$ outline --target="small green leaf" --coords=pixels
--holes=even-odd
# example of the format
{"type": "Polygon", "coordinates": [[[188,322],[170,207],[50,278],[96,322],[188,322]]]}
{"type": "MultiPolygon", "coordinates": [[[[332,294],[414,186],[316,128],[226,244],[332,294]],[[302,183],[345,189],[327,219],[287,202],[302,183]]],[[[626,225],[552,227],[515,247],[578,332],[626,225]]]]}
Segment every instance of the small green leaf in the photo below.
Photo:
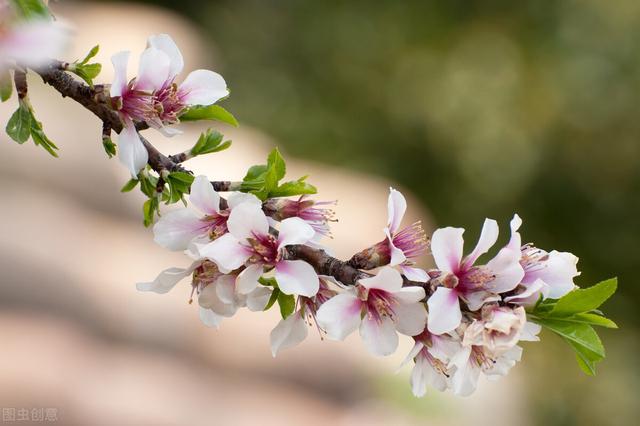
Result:
{"type": "Polygon", "coordinates": [[[551,315],[558,316],[587,312],[596,309],[612,295],[615,293],[617,286],[617,278],[612,278],[601,282],[591,287],[583,289],[576,289],[559,299],[555,306],[551,311],[551,315]]]}
{"type": "Polygon", "coordinates": [[[186,122],[186,121],[209,120],[214,120],[226,123],[236,127],[239,125],[237,120],[232,114],[222,107],[218,105],[210,105],[208,106],[195,106],[188,109],[181,115],[179,117],[180,121],[186,122]]]}
{"type": "Polygon", "coordinates": [[[269,155],[267,161],[267,167],[269,170],[273,170],[273,174],[276,182],[280,180],[285,177],[286,171],[286,164],[278,149],[279,148],[274,148],[269,155]]]}
{"type": "Polygon", "coordinates": [[[32,115],[28,106],[24,102],[20,102],[17,110],[13,114],[7,123],[6,130],[7,134],[14,140],[20,144],[24,143],[28,140],[31,133],[31,125],[32,115]]]}
{"type": "Polygon", "coordinates": [[[309,177],[305,176],[295,181],[289,181],[284,183],[280,185],[274,190],[270,192],[269,197],[284,197],[307,194],[313,194],[317,193],[316,187],[304,181],[309,177]]]}
{"type": "Polygon", "coordinates": [[[280,308],[280,312],[283,319],[285,319],[294,312],[295,306],[295,297],[292,295],[287,295],[281,292],[278,293],[277,300],[280,308]]]}
{"type": "Polygon", "coordinates": [[[88,61],[97,55],[99,51],[99,45],[96,45],[90,50],[83,60],[78,63],[82,65],[89,63],[88,62],[88,61]]]}
{"type": "Polygon", "coordinates": [[[102,141],[103,147],[105,151],[109,158],[111,158],[116,155],[116,146],[115,144],[110,137],[103,137],[102,141]]]}
{"type": "Polygon", "coordinates": [[[181,172],[177,171],[179,172],[171,172],[169,176],[173,179],[183,182],[189,186],[193,183],[194,179],[194,175],[185,172],[181,172]]]}
{"type": "Polygon", "coordinates": [[[272,307],[278,299],[279,294],[280,296],[280,291],[276,286],[272,292],[269,300],[263,311],[266,311],[272,307]]]}
{"type": "Polygon", "coordinates": [[[202,133],[197,142],[190,151],[191,155],[194,156],[207,154],[224,150],[231,146],[231,141],[227,141],[223,142],[223,135],[220,133],[212,129],[208,129],[205,133],[202,133]]]}
{"type": "Polygon", "coordinates": [[[143,222],[145,227],[149,227],[153,224],[155,215],[159,208],[158,198],[152,197],[146,201],[143,205],[143,214],[144,218],[143,222]]]}
{"type": "Polygon", "coordinates": [[[51,16],[47,6],[42,0],[14,0],[15,7],[21,14],[24,18],[28,19],[37,18],[48,18],[51,16]]]}
{"type": "Polygon", "coordinates": [[[42,125],[35,117],[31,109],[31,126],[30,131],[31,137],[34,142],[37,146],[41,146],[51,155],[58,158],[58,155],[56,151],[58,148],[47,136],[44,132],[42,125]]]}
{"type": "Polygon", "coordinates": [[[10,72],[6,71],[3,75],[0,75],[0,101],[5,102],[10,98],[12,94],[13,86],[10,72]]]}
{"type": "Polygon", "coordinates": [[[135,188],[138,185],[139,181],[138,179],[130,179],[121,189],[121,191],[122,193],[129,192],[135,188]]]}

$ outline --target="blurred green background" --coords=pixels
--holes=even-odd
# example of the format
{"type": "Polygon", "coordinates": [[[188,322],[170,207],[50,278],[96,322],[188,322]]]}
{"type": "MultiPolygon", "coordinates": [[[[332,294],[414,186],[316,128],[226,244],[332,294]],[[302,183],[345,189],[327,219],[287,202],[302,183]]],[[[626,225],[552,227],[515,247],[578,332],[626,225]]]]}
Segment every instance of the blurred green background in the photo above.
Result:
{"type": "Polygon", "coordinates": [[[415,192],[432,213],[438,225],[464,226],[475,236],[484,217],[498,218],[503,224],[517,211],[524,219],[523,238],[543,248],[574,252],[580,259],[582,287],[617,274],[620,280],[620,292],[605,308],[623,330],[602,332],[609,354],[596,379],[581,376],[570,352],[551,336],[529,351],[531,412],[537,423],[565,425],[582,424],[633,424],[640,414],[637,404],[640,370],[637,362],[640,287],[636,282],[640,236],[638,213],[640,205],[640,121],[638,117],[640,78],[640,4],[637,0],[529,1],[410,1],[392,2],[328,1],[320,2],[240,0],[226,1],[149,1],[175,10],[194,20],[219,53],[220,69],[233,93],[226,105],[245,124],[256,126],[273,136],[291,154],[390,178],[415,192]]]}

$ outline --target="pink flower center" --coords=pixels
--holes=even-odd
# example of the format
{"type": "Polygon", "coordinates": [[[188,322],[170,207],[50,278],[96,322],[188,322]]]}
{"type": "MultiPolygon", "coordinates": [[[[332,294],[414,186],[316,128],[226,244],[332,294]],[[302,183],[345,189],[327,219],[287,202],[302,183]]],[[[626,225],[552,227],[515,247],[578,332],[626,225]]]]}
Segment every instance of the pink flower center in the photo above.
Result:
{"type": "Polygon", "coordinates": [[[224,234],[228,232],[227,224],[229,213],[228,211],[223,211],[221,212],[208,215],[201,219],[205,223],[205,227],[208,229],[208,233],[211,240],[215,240],[224,234]]]}
{"type": "Polygon", "coordinates": [[[373,289],[368,289],[362,286],[358,286],[359,297],[363,302],[363,307],[369,319],[373,319],[380,324],[387,317],[393,319],[395,316],[394,308],[397,304],[397,302],[392,294],[384,290],[372,288],[373,289]]]}
{"type": "Polygon", "coordinates": [[[256,262],[264,263],[268,265],[275,266],[279,259],[278,243],[276,238],[270,234],[264,235],[259,235],[254,233],[252,238],[248,238],[247,240],[253,253],[252,260],[256,262]]]}
{"type": "Polygon", "coordinates": [[[178,116],[183,112],[187,105],[180,98],[177,84],[173,83],[173,81],[169,81],[159,90],[155,93],[154,100],[154,107],[159,118],[163,124],[174,124],[178,122],[178,116]]]}
{"type": "Polygon", "coordinates": [[[403,229],[392,237],[393,245],[402,251],[407,258],[415,258],[425,254],[428,244],[425,232],[422,227],[419,221],[403,229]]]}

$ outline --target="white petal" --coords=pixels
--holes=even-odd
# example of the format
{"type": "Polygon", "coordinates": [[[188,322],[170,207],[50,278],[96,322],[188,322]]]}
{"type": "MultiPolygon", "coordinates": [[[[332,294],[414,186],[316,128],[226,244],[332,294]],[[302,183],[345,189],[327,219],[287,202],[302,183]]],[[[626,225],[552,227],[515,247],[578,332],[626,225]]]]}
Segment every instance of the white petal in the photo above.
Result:
{"type": "Polygon", "coordinates": [[[442,334],[453,330],[459,326],[462,318],[457,292],[451,289],[439,286],[427,302],[429,314],[428,321],[428,330],[434,334],[442,334]]]}
{"type": "Polygon", "coordinates": [[[451,272],[455,273],[459,271],[463,253],[463,238],[464,228],[457,228],[448,227],[435,230],[433,234],[431,242],[431,249],[434,260],[438,269],[444,272],[451,272]]]}
{"type": "Polygon", "coordinates": [[[295,217],[289,218],[282,221],[279,231],[278,242],[278,248],[282,248],[288,245],[299,244],[303,244],[314,238],[315,232],[311,226],[301,218],[295,217]]]}
{"type": "Polygon", "coordinates": [[[403,361],[401,363],[398,369],[398,370],[408,363],[413,360],[424,347],[424,344],[418,341],[415,341],[414,345],[403,361]]]}
{"type": "Polygon", "coordinates": [[[191,275],[195,268],[201,264],[201,262],[195,262],[188,268],[170,268],[163,271],[151,282],[139,283],[136,284],[136,288],[140,291],[150,291],[162,294],[166,293],[172,289],[176,284],[188,276],[191,275]]]}
{"type": "Polygon", "coordinates": [[[393,243],[389,228],[385,228],[383,230],[387,237],[387,241],[390,251],[390,258],[389,265],[394,266],[399,265],[406,261],[406,257],[403,251],[396,247],[393,243]]]}
{"type": "Polygon", "coordinates": [[[403,281],[399,272],[391,267],[383,267],[375,276],[368,278],[360,279],[359,283],[366,288],[371,289],[378,289],[393,293],[400,291],[403,281]]]}
{"type": "Polygon", "coordinates": [[[235,294],[236,292],[236,277],[232,275],[225,275],[216,280],[214,286],[212,286],[215,290],[216,295],[223,303],[228,304],[235,304],[236,300],[235,294]]]}
{"type": "Polygon", "coordinates": [[[236,238],[240,240],[257,235],[268,235],[269,225],[266,217],[260,206],[248,203],[242,203],[234,208],[231,213],[227,222],[227,226],[229,230],[236,238]]]}
{"type": "Polygon", "coordinates": [[[494,293],[482,290],[476,290],[478,291],[466,292],[464,293],[463,297],[468,306],[470,311],[476,311],[482,307],[486,303],[494,301],[498,301],[502,298],[494,293]]]}
{"type": "Polygon", "coordinates": [[[206,326],[218,328],[223,319],[224,318],[218,315],[210,309],[199,307],[199,315],[201,320],[206,326]]]}
{"type": "Polygon", "coordinates": [[[310,297],[315,295],[318,291],[319,287],[319,279],[313,267],[307,263],[301,260],[285,260],[277,263],[275,270],[275,277],[278,283],[278,286],[284,294],[292,294],[310,297]]]}
{"type": "Polygon", "coordinates": [[[271,287],[260,286],[247,295],[246,302],[248,308],[252,311],[256,312],[264,310],[271,296],[272,292],[271,287]]]}
{"type": "Polygon", "coordinates": [[[216,264],[223,273],[227,273],[236,269],[243,265],[247,261],[251,254],[233,235],[227,233],[208,244],[199,248],[199,255],[209,259],[216,263],[216,264]]]}
{"type": "Polygon", "coordinates": [[[214,190],[212,185],[206,176],[200,175],[195,178],[191,186],[189,198],[190,202],[197,208],[204,213],[210,215],[215,213],[219,213],[220,197],[218,193],[214,190]]]}
{"type": "Polygon", "coordinates": [[[395,327],[398,332],[408,336],[415,336],[423,332],[425,329],[427,318],[427,312],[423,303],[411,303],[409,304],[400,304],[394,308],[394,313],[396,314],[395,318],[395,327]]]}
{"type": "Polygon", "coordinates": [[[415,286],[411,286],[407,287],[403,287],[398,291],[394,293],[394,298],[401,303],[407,304],[421,302],[425,297],[425,292],[424,288],[415,286]]]}
{"type": "Polygon", "coordinates": [[[390,193],[388,199],[388,223],[387,227],[389,228],[391,234],[395,234],[399,228],[407,207],[406,199],[400,192],[390,187],[390,193]]]}
{"type": "Polygon", "coordinates": [[[522,219],[515,213],[510,223],[511,233],[511,237],[509,242],[507,246],[512,249],[516,250],[520,250],[521,246],[521,237],[518,231],[522,224],[522,219]]]}
{"type": "Polygon", "coordinates": [[[233,209],[237,206],[244,203],[249,203],[261,207],[262,203],[254,194],[239,192],[232,192],[227,199],[229,208],[233,209]]]}
{"type": "Polygon", "coordinates": [[[308,328],[299,310],[285,319],[280,321],[278,325],[274,328],[270,334],[270,339],[272,355],[275,357],[280,350],[292,347],[302,342],[308,336],[308,328]]]}
{"type": "Polygon", "coordinates": [[[521,331],[521,334],[519,340],[524,341],[539,341],[540,339],[538,336],[541,330],[541,326],[533,322],[527,321],[521,331]]]}
{"type": "Polygon", "coordinates": [[[135,83],[135,89],[140,91],[151,92],[160,89],[169,78],[170,59],[164,52],[155,48],[151,47],[144,50],[140,57],[140,61],[138,73],[135,83]]]}
{"type": "MultiPolygon", "coordinates": [[[[2,40],[0,40],[1,60],[12,59],[21,64],[29,67],[36,68],[44,65],[53,58],[60,56],[63,52],[69,38],[69,30],[58,23],[43,19],[36,19],[25,22],[21,22],[11,28],[3,28],[2,40]]],[[[5,7],[6,2],[0,2],[0,8],[5,7]]],[[[4,10],[0,10],[0,14],[7,12],[4,10]]]]}
{"type": "Polygon", "coordinates": [[[127,120],[118,138],[119,158],[122,164],[124,164],[129,170],[133,178],[136,178],[139,171],[146,166],[148,159],[148,152],[142,143],[133,123],[131,120],[127,120]]]}
{"type": "Polygon", "coordinates": [[[530,306],[535,305],[539,298],[540,294],[548,294],[548,285],[539,279],[530,284],[521,283],[525,287],[524,291],[515,295],[503,298],[505,302],[517,304],[526,306],[530,306]]]}
{"type": "Polygon", "coordinates": [[[170,66],[169,67],[169,78],[172,78],[179,74],[184,69],[184,62],[183,57],[179,49],[171,37],[166,34],[160,34],[149,37],[148,44],[153,47],[164,52],[169,59],[170,66]]]}
{"type": "Polygon", "coordinates": [[[454,355],[450,364],[456,365],[456,370],[454,373],[451,381],[453,393],[459,396],[469,396],[475,391],[480,373],[480,369],[475,363],[468,361],[471,354],[471,347],[463,347],[458,354],[454,355]]]}
{"type": "Polygon", "coordinates": [[[525,274],[520,262],[520,258],[521,254],[519,249],[515,250],[507,246],[501,249],[497,255],[487,263],[486,267],[495,275],[494,279],[485,285],[485,289],[494,293],[499,294],[513,290],[522,280],[525,274]]]}
{"type": "Polygon", "coordinates": [[[328,338],[334,340],[342,340],[358,328],[361,321],[361,312],[362,302],[357,298],[353,292],[348,290],[333,297],[320,306],[316,315],[316,321],[321,328],[326,331],[328,338]]]}
{"type": "Polygon", "coordinates": [[[110,97],[117,97],[122,96],[128,83],[127,68],[130,52],[128,51],[122,51],[113,55],[111,59],[114,69],[114,79],[110,89],[110,97]]]}
{"type": "Polygon", "coordinates": [[[428,273],[422,269],[405,265],[400,265],[401,270],[403,275],[410,281],[426,283],[429,279],[428,273]]]}
{"type": "Polygon", "coordinates": [[[217,286],[227,286],[225,287],[233,286],[234,280],[233,276],[226,275],[221,277],[213,283],[203,288],[198,296],[198,302],[201,307],[210,309],[218,315],[226,317],[231,317],[236,313],[238,306],[234,303],[225,303],[219,296],[217,286]]]}
{"type": "Polygon", "coordinates": [[[237,277],[236,286],[237,291],[241,294],[248,294],[253,291],[257,288],[259,284],[258,280],[261,276],[263,272],[263,264],[253,264],[244,269],[237,277]]]}
{"type": "Polygon", "coordinates": [[[498,238],[499,230],[497,222],[492,219],[485,219],[479,240],[475,248],[465,259],[463,268],[467,269],[474,264],[478,257],[485,253],[494,245],[498,238]]]}
{"type": "Polygon", "coordinates": [[[178,89],[178,95],[185,104],[190,105],[210,105],[225,97],[229,94],[226,84],[222,76],[212,71],[206,70],[197,70],[190,73],[178,89]]]}
{"type": "Polygon", "coordinates": [[[575,288],[575,285],[573,281],[574,277],[578,276],[577,266],[578,258],[572,254],[567,252],[559,252],[554,250],[548,254],[548,260],[537,268],[531,271],[526,271],[526,282],[531,282],[535,280],[540,279],[549,286],[549,292],[547,297],[555,299],[560,298],[575,288]]]}
{"type": "Polygon", "coordinates": [[[162,215],[153,228],[154,237],[154,241],[159,245],[170,250],[184,250],[188,248],[191,241],[203,235],[207,235],[207,224],[201,220],[198,214],[192,210],[187,208],[180,209],[171,211],[162,215]]]}
{"type": "Polygon", "coordinates": [[[379,323],[375,318],[365,315],[360,326],[360,334],[368,351],[372,354],[378,356],[386,356],[392,354],[397,348],[399,339],[393,321],[388,317],[384,317],[379,323]]]}

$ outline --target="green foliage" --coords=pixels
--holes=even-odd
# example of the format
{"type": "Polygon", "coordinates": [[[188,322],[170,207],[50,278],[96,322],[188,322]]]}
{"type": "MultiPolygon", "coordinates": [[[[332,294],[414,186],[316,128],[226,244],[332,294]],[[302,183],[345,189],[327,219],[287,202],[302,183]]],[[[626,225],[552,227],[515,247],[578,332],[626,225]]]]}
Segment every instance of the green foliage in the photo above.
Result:
{"type": "Polygon", "coordinates": [[[601,282],[589,288],[574,290],[558,300],[549,300],[541,301],[528,313],[528,317],[533,321],[552,331],[564,339],[575,351],[578,364],[587,375],[595,375],[595,364],[605,358],[605,350],[597,334],[592,326],[598,326],[610,328],[617,328],[616,324],[611,320],[603,316],[597,309],[617,290],[617,279],[613,278],[601,282]]]}
{"type": "Polygon", "coordinates": [[[6,127],[6,131],[9,136],[19,144],[23,144],[31,137],[36,146],[41,146],[54,157],[58,157],[56,151],[58,148],[46,135],[43,130],[42,123],[37,120],[35,116],[32,108],[26,99],[21,99],[17,110],[13,113],[8,122],[6,127]]]}
{"type": "Polygon", "coordinates": [[[244,178],[241,187],[241,191],[252,193],[262,200],[273,197],[292,196],[306,194],[313,194],[317,192],[316,188],[306,182],[307,175],[295,181],[286,182],[280,185],[279,181],[284,178],[286,171],[286,164],[277,147],[269,154],[266,165],[255,165],[250,168],[244,178]]]}
{"type": "Polygon", "coordinates": [[[282,318],[285,319],[293,313],[295,309],[295,297],[292,295],[285,295],[279,288],[276,279],[272,277],[268,278],[261,277],[259,280],[260,284],[274,288],[270,298],[263,311],[269,310],[277,301],[282,318]]]}
{"type": "Polygon", "coordinates": [[[93,87],[93,80],[98,76],[101,71],[102,66],[98,63],[88,63],[90,59],[96,56],[99,51],[99,45],[95,45],[89,52],[82,61],[76,61],[68,66],[68,71],[69,71],[77,75],[85,81],[89,86],[93,87]]]}
{"type": "Polygon", "coordinates": [[[17,11],[26,19],[41,18],[49,18],[51,15],[48,8],[45,3],[41,0],[12,0],[15,6],[17,11]]]}
{"type": "Polygon", "coordinates": [[[0,101],[3,102],[7,101],[11,97],[13,88],[11,76],[10,72],[6,70],[0,77],[0,101]]]}
{"type": "Polygon", "coordinates": [[[109,158],[111,158],[116,155],[116,146],[114,142],[112,141],[111,137],[105,136],[104,135],[102,141],[103,147],[104,149],[109,158]]]}
{"type": "Polygon", "coordinates": [[[229,140],[223,142],[223,135],[220,133],[212,129],[208,129],[205,133],[202,133],[197,142],[190,151],[190,155],[195,156],[213,153],[222,151],[230,147],[232,142],[229,140]]]}
{"type": "Polygon", "coordinates": [[[238,127],[239,123],[233,115],[221,106],[217,105],[211,105],[207,106],[194,106],[187,109],[184,113],[179,116],[179,119],[184,122],[188,121],[211,120],[219,121],[233,126],[238,127]]]}

